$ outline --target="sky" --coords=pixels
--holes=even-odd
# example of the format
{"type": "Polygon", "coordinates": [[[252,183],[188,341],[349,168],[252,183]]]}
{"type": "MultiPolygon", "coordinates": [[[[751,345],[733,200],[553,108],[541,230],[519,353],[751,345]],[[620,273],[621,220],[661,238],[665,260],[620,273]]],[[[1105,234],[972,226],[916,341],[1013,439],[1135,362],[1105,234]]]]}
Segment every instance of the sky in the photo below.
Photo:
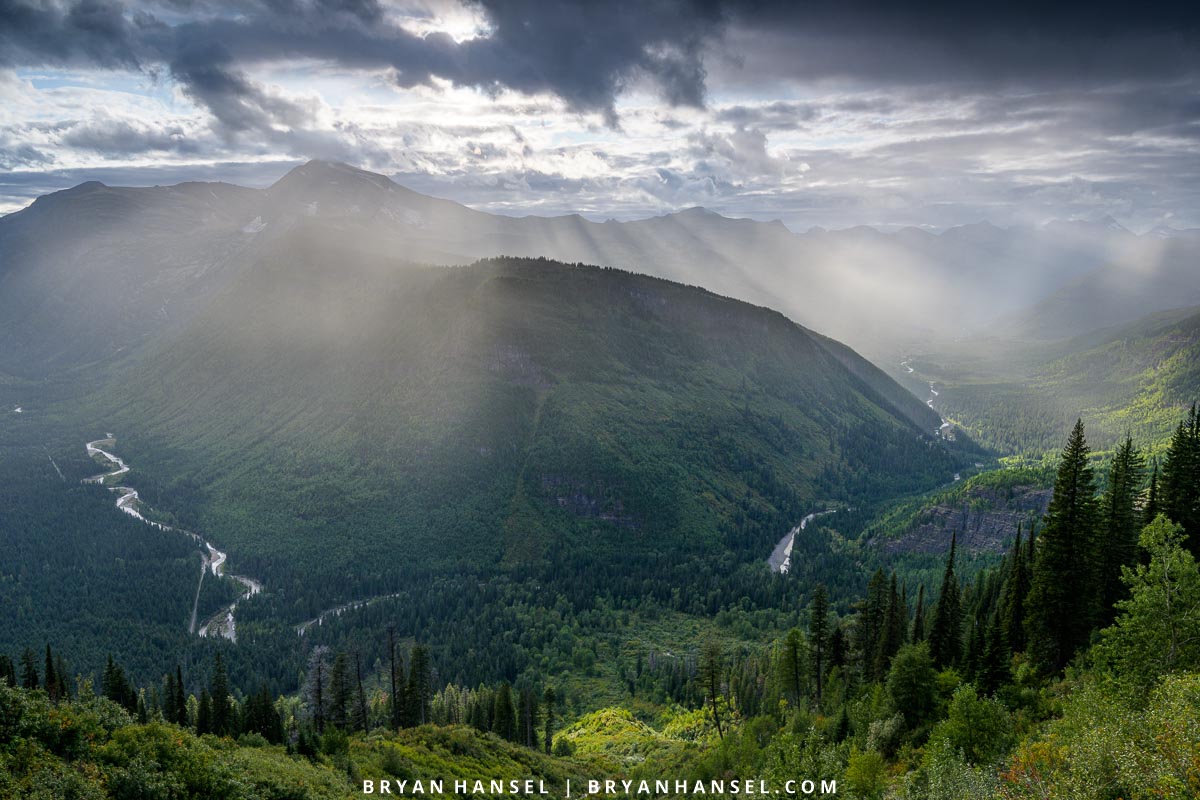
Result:
{"type": "Polygon", "coordinates": [[[209,179],[263,187],[311,157],[341,161],[389,175],[410,188],[502,214],[582,214],[594,219],[634,219],[700,205],[731,216],[782,220],[794,230],[856,226],[943,228],[986,220],[1001,226],[1111,217],[1133,230],[1200,227],[1200,13],[1181,4],[1039,3],[767,2],[708,0],[476,0],[0,0],[0,214],[17,210],[39,195],[92,179],[115,185],[149,185],[209,179]]]}

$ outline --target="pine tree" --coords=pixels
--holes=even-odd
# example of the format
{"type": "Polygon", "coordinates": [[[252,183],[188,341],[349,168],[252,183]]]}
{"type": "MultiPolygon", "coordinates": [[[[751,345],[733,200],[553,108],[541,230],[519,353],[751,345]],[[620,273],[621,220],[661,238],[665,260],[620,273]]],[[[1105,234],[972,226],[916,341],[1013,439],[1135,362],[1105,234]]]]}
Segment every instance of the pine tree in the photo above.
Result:
{"type": "Polygon", "coordinates": [[[985,695],[992,695],[1011,680],[1011,652],[1005,644],[1002,621],[997,614],[992,616],[987,625],[978,673],[978,681],[981,692],[985,695]]]}
{"type": "Polygon", "coordinates": [[[344,652],[336,655],[330,674],[329,685],[328,722],[341,731],[347,729],[349,717],[348,712],[350,707],[352,695],[352,683],[348,658],[344,652]]]}
{"type": "Polygon", "coordinates": [[[15,666],[11,659],[6,655],[0,654],[0,684],[6,685],[10,687],[17,687],[17,679],[15,666]]]}
{"type": "Polygon", "coordinates": [[[702,654],[700,668],[700,676],[705,696],[709,703],[712,716],[719,738],[723,740],[723,731],[720,712],[721,687],[724,668],[724,657],[719,642],[715,639],[711,639],[706,642],[702,654]]]}
{"type": "Polygon", "coordinates": [[[211,695],[207,689],[202,689],[198,704],[198,708],[196,718],[196,731],[197,735],[202,735],[213,733],[213,705],[211,695]]]}
{"type": "Polygon", "coordinates": [[[327,717],[326,713],[328,704],[328,669],[325,658],[328,651],[324,646],[317,646],[310,654],[304,689],[304,697],[306,706],[318,733],[323,733],[327,717]]]}
{"type": "Polygon", "coordinates": [[[863,679],[868,682],[881,680],[881,675],[878,670],[878,650],[886,620],[887,600],[887,579],[882,569],[878,569],[872,577],[868,585],[867,596],[861,607],[856,628],[858,648],[861,660],[863,679]]]}
{"type": "Polygon", "coordinates": [[[956,544],[956,535],[954,533],[945,568],[941,588],[929,632],[929,651],[934,664],[939,669],[954,665],[958,662],[962,654],[962,616],[960,588],[955,572],[956,544]]]}
{"type": "Polygon", "coordinates": [[[1030,571],[1026,556],[1026,550],[1022,543],[1022,532],[1019,525],[1010,556],[1008,575],[1005,583],[1001,610],[1002,618],[1001,627],[1004,638],[1012,652],[1024,652],[1026,647],[1024,612],[1030,581],[1030,571]]]}
{"type": "Polygon", "coordinates": [[[826,643],[829,633],[829,605],[826,587],[822,582],[814,588],[810,611],[809,632],[813,661],[813,669],[816,685],[816,701],[819,708],[823,701],[823,683],[825,668],[825,657],[826,643]]]}
{"type": "Polygon", "coordinates": [[[1093,475],[1082,420],[1076,423],[1061,457],[1052,498],[1037,546],[1026,610],[1028,648],[1032,663],[1047,675],[1061,671],[1080,648],[1086,644],[1097,617],[1099,595],[1096,580],[1095,548],[1097,520],[1097,505],[1093,475]]]}
{"type": "Polygon", "coordinates": [[[21,687],[28,690],[34,690],[38,688],[40,683],[37,668],[36,657],[31,649],[27,648],[22,652],[21,661],[22,668],[21,679],[21,687]]]}
{"type": "Polygon", "coordinates": [[[1101,519],[1098,549],[1096,560],[1100,567],[1099,585],[1100,593],[1099,626],[1107,626],[1115,617],[1114,605],[1126,595],[1126,588],[1122,581],[1122,567],[1135,564],[1139,559],[1138,538],[1141,528],[1141,517],[1136,506],[1144,469],[1144,459],[1134,448],[1131,438],[1127,436],[1116,452],[1111,463],[1108,484],[1101,502],[1101,519]]]}
{"type": "Polygon", "coordinates": [[[904,643],[907,620],[907,612],[897,586],[897,577],[893,571],[890,578],[887,604],[879,636],[879,643],[876,648],[874,672],[876,680],[882,680],[887,673],[892,658],[904,643]]]}
{"type": "Polygon", "coordinates": [[[395,626],[389,626],[388,631],[390,682],[391,687],[390,704],[390,722],[393,732],[401,727],[401,723],[405,706],[402,683],[398,679],[398,670],[402,673],[403,665],[397,663],[397,656],[395,640],[395,626]]]}
{"type": "Polygon", "coordinates": [[[355,668],[356,694],[351,722],[354,729],[366,732],[368,727],[368,710],[362,675],[361,658],[360,653],[356,650],[354,654],[355,668]]]}
{"type": "Polygon", "coordinates": [[[547,687],[544,692],[543,700],[545,709],[544,720],[544,731],[543,736],[545,753],[548,755],[552,754],[555,721],[554,712],[555,704],[557,699],[555,691],[551,687],[547,687]]]}
{"type": "Polygon", "coordinates": [[[1183,527],[1187,545],[1194,555],[1200,555],[1200,416],[1194,403],[1185,420],[1177,427],[1163,461],[1159,485],[1162,508],[1170,520],[1183,527]]]}
{"type": "Polygon", "coordinates": [[[926,635],[925,608],[925,589],[924,584],[920,584],[918,592],[918,596],[910,636],[912,642],[919,642],[924,640],[926,635]]]}
{"type": "Polygon", "coordinates": [[[57,704],[60,698],[60,686],[59,679],[56,673],[54,665],[53,656],[48,643],[45,650],[44,673],[44,684],[50,700],[52,704],[57,704]]]}
{"type": "Polygon", "coordinates": [[[410,657],[409,679],[405,695],[407,711],[406,720],[409,726],[423,725],[429,721],[429,706],[432,695],[432,677],[428,649],[422,645],[417,645],[412,650],[410,657]]]}
{"type": "Polygon", "coordinates": [[[228,686],[228,677],[221,653],[217,652],[214,657],[214,664],[210,690],[211,710],[211,732],[219,736],[232,735],[236,733],[233,728],[230,710],[230,700],[228,686]]]}
{"type": "Polygon", "coordinates": [[[174,711],[174,721],[181,726],[186,726],[188,721],[187,699],[182,677],[181,666],[177,664],[176,669],[174,687],[174,694],[171,700],[174,711]]]}
{"type": "Polygon", "coordinates": [[[794,707],[799,707],[807,683],[805,669],[805,648],[802,634],[798,628],[791,628],[785,638],[780,653],[778,670],[783,690],[794,707]]]}
{"type": "Polygon", "coordinates": [[[514,712],[511,687],[507,682],[503,682],[495,693],[493,705],[492,724],[492,731],[502,738],[509,741],[516,741],[517,735],[517,726],[514,712]]]}

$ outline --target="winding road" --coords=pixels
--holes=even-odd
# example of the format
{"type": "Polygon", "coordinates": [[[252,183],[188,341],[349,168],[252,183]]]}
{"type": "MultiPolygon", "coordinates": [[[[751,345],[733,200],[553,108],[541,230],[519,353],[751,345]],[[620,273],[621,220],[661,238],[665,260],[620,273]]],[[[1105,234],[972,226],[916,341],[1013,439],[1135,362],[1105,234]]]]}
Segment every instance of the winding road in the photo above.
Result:
{"type": "Polygon", "coordinates": [[[147,518],[140,511],[141,502],[137,490],[127,486],[110,485],[110,481],[128,473],[131,467],[108,449],[115,445],[115,437],[110,432],[105,438],[86,443],[87,454],[95,460],[107,462],[112,470],[84,479],[82,483],[103,485],[118,495],[115,507],[146,524],[163,531],[178,533],[189,537],[201,547],[201,567],[188,628],[189,632],[203,637],[222,636],[236,643],[236,626],[234,614],[238,602],[261,592],[264,585],[252,578],[225,573],[224,566],[228,556],[196,533],[166,525],[147,518]],[[244,589],[240,597],[211,616],[197,629],[197,618],[199,597],[205,576],[210,573],[217,579],[227,577],[237,582],[244,589]]]}
{"type": "Polygon", "coordinates": [[[768,559],[768,563],[772,571],[781,574],[787,574],[790,568],[790,559],[796,535],[803,531],[812,520],[819,516],[836,513],[835,509],[826,511],[810,513],[801,520],[799,525],[790,530],[777,544],[768,559]]]}

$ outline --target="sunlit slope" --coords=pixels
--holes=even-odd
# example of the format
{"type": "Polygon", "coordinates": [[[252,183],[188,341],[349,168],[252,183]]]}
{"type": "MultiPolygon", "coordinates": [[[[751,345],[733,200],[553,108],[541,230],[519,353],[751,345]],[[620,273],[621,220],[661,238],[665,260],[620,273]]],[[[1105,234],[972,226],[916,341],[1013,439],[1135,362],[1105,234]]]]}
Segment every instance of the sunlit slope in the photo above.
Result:
{"type": "Polygon", "coordinates": [[[760,558],[805,509],[830,500],[854,502],[945,482],[953,471],[952,459],[932,437],[932,422],[917,423],[843,362],[856,357],[773,312],[682,285],[613,270],[540,261],[498,260],[461,268],[421,269],[368,253],[320,228],[289,238],[232,283],[191,325],[114,383],[89,411],[118,433],[155,508],[173,509],[230,548],[232,559],[270,582],[334,580],[371,587],[384,585],[395,569],[526,562],[568,552],[587,558],[630,552],[725,553],[738,560],[760,558]]]}
{"type": "MultiPolygon", "coordinates": [[[[1008,452],[1047,452],[1057,449],[1076,418],[1082,416],[1095,442],[1104,448],[1129,431],[1144,445],[1164,445],[1189,405],[1200,398],[1200,307],[1154,314],[1135,322],[1067,341],[1036,347],[1010,346],[977,371],[967,359],[933,357],[927,362],[916,362],[929,377],[945,381],[941,398],[944,411],[985,443],[1008,452]]],[[[986,348],[975,359],[986,358],[986,348]]]]}

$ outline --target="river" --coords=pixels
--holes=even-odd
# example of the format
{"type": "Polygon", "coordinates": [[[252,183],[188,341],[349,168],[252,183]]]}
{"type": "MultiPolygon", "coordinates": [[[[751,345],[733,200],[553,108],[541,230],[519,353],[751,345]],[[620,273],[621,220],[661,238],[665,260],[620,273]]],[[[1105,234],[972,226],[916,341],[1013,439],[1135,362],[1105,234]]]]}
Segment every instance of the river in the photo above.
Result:
{"type": "Polygon", "coordinates": [[[196,533],[166,525],[147,518],[140,511],[142,504],[136,489],[126,486],[110,485],[110,481],[129,472],[129,465],[108,449],[115,446],[115,437],[110,432],[105,438],[86,443],[86,451],[92,458],[108,462],[112,470],[84,479],[83,483],[103,485],[118,495],[115,507],[136,519],[161,531],[178,533],[189,537],[201,547],[201,565],[188,628],[189,632],[204,637],[220,635],[236,643],[236,624],[234,615],[238,602],[261,592],[264,585],[252,578],[225,573],[226,554],[196,533]],[[204,579],[209,573],[216,579],[227,577],[239,584],[243,590],[240,598],[210,616],[197,630],[198,603],[204,579]]]}
{"type": "Polygon", "coordinates": [[[812,520],[819,516],[835,513],[835,509],[826,511],[810,513],[801,520],[799,524],[788,532],[777,544],[768,559],[769,568],[775,573],[786,574],[790,568],[790,558],[796,535],[803,531],[812,520]]]}

